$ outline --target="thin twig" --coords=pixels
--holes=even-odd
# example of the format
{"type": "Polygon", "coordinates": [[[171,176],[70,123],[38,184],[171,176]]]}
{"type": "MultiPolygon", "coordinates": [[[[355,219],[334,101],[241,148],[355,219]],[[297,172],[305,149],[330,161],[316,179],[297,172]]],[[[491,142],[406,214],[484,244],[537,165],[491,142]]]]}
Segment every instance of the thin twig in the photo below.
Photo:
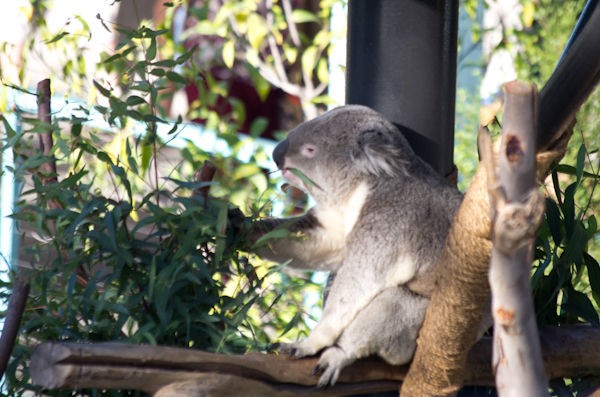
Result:
{"type": "Polygon", "coordinates": [[[296,24],[293,20],[291,4],[289,0],[282,0],[281,2],[290,35],[292,42],[296,47],[300,47],[301,43],[296,24]]]}
{"type": "Polygon", "coordinates": [[[0,339],[0,378],[3,376],[8,364],[16,339],[28,297],[30,287],[29,283],[19,276],[16,276],[4,321],[4,325],[0,339]]]}

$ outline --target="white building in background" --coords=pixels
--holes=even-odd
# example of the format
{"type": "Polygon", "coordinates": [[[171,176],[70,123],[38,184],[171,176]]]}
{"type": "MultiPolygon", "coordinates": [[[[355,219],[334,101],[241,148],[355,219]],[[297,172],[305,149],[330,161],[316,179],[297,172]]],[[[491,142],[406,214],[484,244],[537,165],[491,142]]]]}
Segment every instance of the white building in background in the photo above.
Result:
{"type": "Polygon", "coordinates": [[[518,31],[523,28],[522,19],[523,7],[520,0],[486,0],[486,7],[483,13],[483,27],[482,44],[483,54],[486,65],[480,91],[481,97],[484,104],[489,104],[495,101],[501,93],[503,84],[516,79],[517,75],[514,63],[517,55],[518,47],[517,38],[512,31],[518,31]]]}

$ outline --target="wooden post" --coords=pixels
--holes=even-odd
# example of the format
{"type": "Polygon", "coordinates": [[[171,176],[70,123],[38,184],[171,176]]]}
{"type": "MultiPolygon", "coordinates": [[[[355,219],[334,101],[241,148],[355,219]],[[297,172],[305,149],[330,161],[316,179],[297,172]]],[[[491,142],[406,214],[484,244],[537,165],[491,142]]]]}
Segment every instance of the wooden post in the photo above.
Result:
{"type": "Polygon", "coordinates": [[[490,266],[489,279],[492,295],[492,312],[494,319],[494,339],[493,366],[496,378],[496,386],[500,396],[548,396],[548,384],[544,371],[530,283],[531,265],[536,232],[544,213],[544,196],[537,190],[535,148],[537,91],[533,85],[515,81],[505,85],[505,107],[502,139],[500,143],[498,181],[491,148],[491,138],[486,134],[479,137],[482,144],[481,152],[485,154],[484,162],[488,170],[488,183],[492,213],[492,236],[493,248],[490,266]]]}

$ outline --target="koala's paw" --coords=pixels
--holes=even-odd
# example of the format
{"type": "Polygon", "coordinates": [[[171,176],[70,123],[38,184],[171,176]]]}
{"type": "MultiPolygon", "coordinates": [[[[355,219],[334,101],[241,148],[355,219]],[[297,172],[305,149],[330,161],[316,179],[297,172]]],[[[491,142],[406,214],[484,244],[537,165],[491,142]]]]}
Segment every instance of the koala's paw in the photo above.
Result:
{"type": "Polygon", "coordinates": [[[323,352],[317,365],[314,370],[314,374],[321,374],[317,386],[321,388],[328,386],[333,386],[336,382],[342,369],[355,360],[351,359],[345,351],[336,346],[328,348],[323,352]]]}
{"type": "Polygon", "coordinates": [[[320,349],[316,347],[312,346],[308,342],[308,338],[298,342],[292,343],[279,343],[279,352],[284,354],[288,354],[294,358],[301,358],[316,355],[320,349]]]}

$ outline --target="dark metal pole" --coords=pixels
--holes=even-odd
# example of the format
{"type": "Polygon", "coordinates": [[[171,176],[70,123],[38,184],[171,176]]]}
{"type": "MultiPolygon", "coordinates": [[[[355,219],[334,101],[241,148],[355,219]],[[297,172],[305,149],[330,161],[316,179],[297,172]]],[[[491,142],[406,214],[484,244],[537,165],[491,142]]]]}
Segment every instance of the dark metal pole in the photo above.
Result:
{"type": "Polygon", "coordinates": [[[559,62],[553,73],[540,92],[539,100],[537,146],[539,150],[547,148],[568,126],[573,120],[579,109],[596,87],[600,79],[600,3],[596,0],[589,0],[584,9],[559,62]]]}
{"type": "Polygon", "coordinates": [[[351,104],[360,104],[368,106],[380,112],[403,130],[415,151],[443,175],[447,175],[453,171],[453,157],[456,63],[458,15],[458,1],[446,0],[349,0],[348,21],[348,46],[346,103],[351,104]]]}

